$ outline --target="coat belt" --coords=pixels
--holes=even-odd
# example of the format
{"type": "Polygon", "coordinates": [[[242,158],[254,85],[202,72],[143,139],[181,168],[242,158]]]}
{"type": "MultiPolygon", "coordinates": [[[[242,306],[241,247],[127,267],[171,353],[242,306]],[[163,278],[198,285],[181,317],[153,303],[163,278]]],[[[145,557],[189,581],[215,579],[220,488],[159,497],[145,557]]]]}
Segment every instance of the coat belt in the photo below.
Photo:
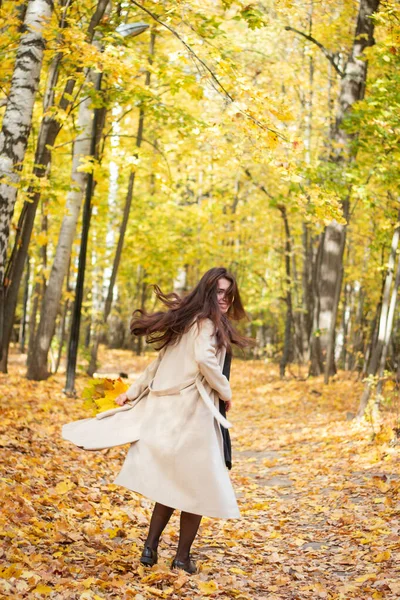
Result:
{"type": "Polygon", "coordinates": [[[203,383],[203,377],[199,374],[195,379],[187,380],[178,385],[160,390],[154,390],[152,386],[153,380],[149,385],[149,389],[153,395],[160,396],[177,394],[181,391],[193,385],[196,385],[198,391],[207,408],[208,408],[218,422],[225,428],[229,428],[233,426],[218,410],[207,392],[203,383]]]}
{"type": "Polygon", "coordinates": [[[176,386],[160,390],[154,390],[152,387],[153,380],[142,392],[135,400],[130,403],[125,403],[123,406],[98,413],[95,417],[100,420],[113,415],[117,413],[129,410],[135,406],[146,394],[147,390],[150,390],[152,394],[157,396],[172,395],[177,394],[181,391],[193,385],[196,385],[198,391],[207,408],[208,408],[214,417],[224,428],[228,429],[233,426],[218,410],[207,392],[203,383],[203,377],[199,374],[195,379],[187,380],[176,386]]]}

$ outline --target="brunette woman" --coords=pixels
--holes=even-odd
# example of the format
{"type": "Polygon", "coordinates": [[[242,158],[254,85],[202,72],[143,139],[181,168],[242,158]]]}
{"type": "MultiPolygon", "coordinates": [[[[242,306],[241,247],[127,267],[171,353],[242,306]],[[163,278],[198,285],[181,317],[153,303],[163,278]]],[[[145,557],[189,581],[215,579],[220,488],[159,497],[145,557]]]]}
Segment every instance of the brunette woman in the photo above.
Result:
{"type": "Polygon", "coordinates": [[[98,415],[92,419],[84,419],[63,426],[63,437],[88,451],[132,442],[116,483],[156,501],[141,559],[142,564],[151,566],[158,561],[157,551],[160,537],[175,509],[180,510],[180,535],[176,555],[171,564],[171,568],[181,568],[190,573],[196,572],[196,565],[191,559],[190,550],[203,516],[222,518],[239,518],[240,514],[227,469],[229,446],[229,440],[220,427],[227,429],[232,426],[218,407],[221,399],[226,410],[230,410],[232,397],[229,381],[222,371],[230,372],[224,358],[230,359],[231,345],[246,347],[250,341],[236,331],[231,322],[245,317],[236,279],[223,267],[208,270],[193,290],[182,298],[175,293],[165,294],[155,285],[155,293],[166,309],[152,314],[139,310],[134,312],[130,329],[134,335],[145,336],[147,343],[155,343],[159,352],[157,357],[126,392],[116,399],[121,407],[98,415]]]}

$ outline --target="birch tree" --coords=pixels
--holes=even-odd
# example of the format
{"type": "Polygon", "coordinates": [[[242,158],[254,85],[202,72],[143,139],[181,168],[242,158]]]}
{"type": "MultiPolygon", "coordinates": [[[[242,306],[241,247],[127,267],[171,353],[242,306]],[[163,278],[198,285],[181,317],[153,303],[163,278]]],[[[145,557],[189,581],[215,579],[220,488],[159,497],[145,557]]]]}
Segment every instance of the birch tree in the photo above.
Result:
{"type": "Polygon", "coordinates": [[[4,267],[8,243],[10,224],[14,211],[21,171],[31,129],[33,109],[39,82],[45,45],[44,30],[52,14],[53,0],[31,0],[27,7],[24,22],[24,30],[18,48],[12,80],[0,135],[0,280],[3,281],[4,267]]]}
{"type": "MultiPolygon", "coordinates": [[[[371,358],[369,362],[367,375],[368,375],[363,393],[360,400],[357,415],[359,419],[363,417],[368,404],[372,389],[373,380],[378,371],[381,378],[384,372],[389,344],[393,326],[394,311],[396,306],[400,272],[400,258],[398,257],[398,266],[394,285],[391,292],[400,237],[400,212],[399,210],[397,223],[393,234],[382,298],[382,304],[380,312],[378,332],[378,338],[371,351],[371,358]]],[[[380,392],[382,388],[379,381],[377,391],[380,392]]]]}
{"type": "MultiPolygon", "coordinates": [[[[22,275],[27,256],[36,214],[42,195],[40,186],[31,185],[28,191],[30,201],[25,202],[18,220],[17,233],[12,252],[6,268],[6,274],[7,284],[4,288],[5,299],[4,332],[2,342],[2,357],[0,363],[0,370],[5,373],[7,369],[8,348],[22,275]]],[[[52,149],[62,128],[62,122],[53,113],[52,108],[67,112],[72,109],[73,95],[76,84],[76,77],[82,69],[78,68],[75,74],[68,78],[57,104],[55,100],[55,92],[62,64],[62,53],[57,53],[50,66],[43,102],[43,115],[38,134],[38,140],[36,146],[33,173],[34,177],[40,179],[46,177],[51,163],[52,149]]],[[[97,6],[90,20],[86,36],[88,42],[92,43],[95,30],[103,17],[109,0],[98,0],[97,6]]],[[[62,0],[63,9],[61,13],[60,24],[60,30],[68,26],[68,11],[71,4],[70,0],[62,0]]]]}
{"type": "Polygon", "coordinates": [[[17,52],[16,59],[0,135],[0,287],[0,355],[4,324],[4,294],[3,285],[5,262],[7,251],[11,221],[13,216],[19,181],[32,124],[33,109],[39,83],[45,45],[44,30],[51,17],[53,9],[53,0],[31,0],[28,5],[25,14],[23,31],[17,52]]]}

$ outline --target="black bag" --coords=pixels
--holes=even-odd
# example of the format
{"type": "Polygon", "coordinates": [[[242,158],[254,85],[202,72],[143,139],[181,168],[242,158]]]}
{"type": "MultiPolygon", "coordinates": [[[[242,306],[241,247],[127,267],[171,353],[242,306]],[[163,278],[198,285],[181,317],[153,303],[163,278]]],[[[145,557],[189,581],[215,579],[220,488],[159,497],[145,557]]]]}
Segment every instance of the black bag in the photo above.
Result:
{"type": "MultiPolygon", "coordinates": [[[[229,471],[232,467],[232,455],[231,442],[229,430],[220,425],[223,438],[224,453],[225,463],[229,471]]],[[[230,372],[232,356],[230,353],[226,353],[223,368],[223,374],[227,377],[228,381],[230,377],[230,372]]],[[[219,410],[222,415],[226,418],[226,413],[225,402],[219,398],[219,410]]]]}

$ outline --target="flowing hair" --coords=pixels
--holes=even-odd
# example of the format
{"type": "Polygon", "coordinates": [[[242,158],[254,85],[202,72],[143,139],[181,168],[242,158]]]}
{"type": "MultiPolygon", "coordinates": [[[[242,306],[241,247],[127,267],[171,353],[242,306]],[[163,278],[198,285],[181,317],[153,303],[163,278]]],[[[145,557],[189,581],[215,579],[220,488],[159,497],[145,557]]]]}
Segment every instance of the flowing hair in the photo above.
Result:
{"type": "Polygon", "coordinates": [[[183,334],[187,332],[194,323],[206,318],[211,319],[215,325],[217,344],[219,350],[223,345],[230,352],[232,343],[242,348],[255,344],[253,340],[240,334],[231,324],[231,320],[240,320],[246,316],[235,277],[223,267],[215,267],[206,272],[191,292],[182,297],[175,292],[164,294],[157,285],[153,285],[156,296],[168,310],[151,313],[138,309],[133,312],[130,328],[132,334],[138,336],[146,336],[146,342],[159,344],[157,351],[178,341],[183,334]],[[222,313],[219,307],[217,297],[218,282],[219,278],[225,278],[231,283],[225,293],[230,306],[226,314],[222,313]]]}

